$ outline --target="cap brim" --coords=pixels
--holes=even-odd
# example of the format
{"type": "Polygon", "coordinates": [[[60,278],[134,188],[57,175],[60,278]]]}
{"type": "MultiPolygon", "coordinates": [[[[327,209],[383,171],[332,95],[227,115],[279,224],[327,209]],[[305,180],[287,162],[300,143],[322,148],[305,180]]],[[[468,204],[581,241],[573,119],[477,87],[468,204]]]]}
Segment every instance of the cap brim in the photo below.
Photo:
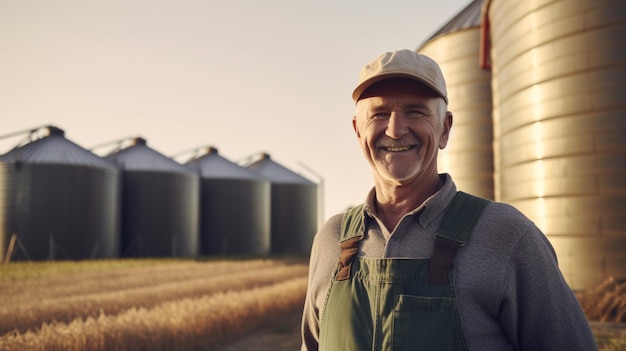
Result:
{"type": "Polygon", "coordinates": [[[439,96],[443,98],[447,103],[447,98],[440,92],[429,82],[423,79],[412,74],[408,74],[404,72],[392,72],[384,74],[375,76],[368,79],[360,83],[355,89],[352,94],[352,97],[355,102],[358,101],[365,91],[373,85],[379,82],[387,79],[396,78],[405,78],[417,81],[425,85],[426,86],[439,96]]]}

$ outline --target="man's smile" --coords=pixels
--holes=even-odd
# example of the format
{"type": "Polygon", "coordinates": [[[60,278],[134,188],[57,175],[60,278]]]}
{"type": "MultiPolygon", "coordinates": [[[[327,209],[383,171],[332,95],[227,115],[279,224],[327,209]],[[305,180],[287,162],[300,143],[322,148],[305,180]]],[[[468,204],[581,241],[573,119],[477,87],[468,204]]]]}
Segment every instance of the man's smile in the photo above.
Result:
{"type": "Polygon", "coordinates": [[[390,152],[401,152],[410,150],[416,147],[414,146],[411,145],[407,146],[392,146],[382,147],[385,151],[390,152]]]}

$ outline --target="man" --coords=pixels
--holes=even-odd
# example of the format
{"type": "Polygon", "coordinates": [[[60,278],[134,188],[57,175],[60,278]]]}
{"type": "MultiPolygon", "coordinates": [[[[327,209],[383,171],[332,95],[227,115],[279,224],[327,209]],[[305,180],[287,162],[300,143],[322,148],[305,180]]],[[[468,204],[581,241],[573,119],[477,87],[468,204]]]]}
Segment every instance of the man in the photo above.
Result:
{"type": "Polygon", "coordinates": [[[345,351],[356,350],[474,350],[482,351],[531,350],[597,350],[593,335],[575,297],[559,271],[554,251],[544,234],[528,219],[511,206],[459,193],[450,175],[437,173],[437,151],[446,147],[453,121],[452,113],[447,110],[447,93],[444,79],[439,67],[431,58],[406,50],[385,53],[364,67],[352,96],[356,104],[356,114],[352,122],[360,146],[373,171],[375,183],[364,204],[329,219],[316,235],[311,252],[309,282],[302,323],[303,350],[345,351]]]}

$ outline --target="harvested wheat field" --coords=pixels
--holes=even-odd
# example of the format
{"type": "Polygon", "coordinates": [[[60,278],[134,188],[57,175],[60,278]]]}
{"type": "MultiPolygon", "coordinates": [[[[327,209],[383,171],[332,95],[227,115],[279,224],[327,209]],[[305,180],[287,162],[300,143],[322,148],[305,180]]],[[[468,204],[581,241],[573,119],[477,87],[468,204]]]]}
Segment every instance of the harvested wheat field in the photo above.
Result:
{"type": "Polygon", "coordinates": [[[253,260],[217,260],[204,262],[188,260],[133,260],[44,263],[14,263],[2,267],[0,285],[0,350],[208,350],[299,312],[306,292],[307,261],[299,259],[257,259],[253,260]]]}
{"type": "MultiPolygon", "coordinates": [[[[21,262],[0,266],[0,350],[164,350],[265,351],[298,350],[300,343],[299,329],[301,308],[306,290],[307,261],[295,258],[276,258],[272,259],[237,259],[200,261],[176,259],[109,260],[74,262],[21,262]]],[[[578,295],[602,351],[626,350],[626,283],[609,279],[595,289],[578,295]]]]}

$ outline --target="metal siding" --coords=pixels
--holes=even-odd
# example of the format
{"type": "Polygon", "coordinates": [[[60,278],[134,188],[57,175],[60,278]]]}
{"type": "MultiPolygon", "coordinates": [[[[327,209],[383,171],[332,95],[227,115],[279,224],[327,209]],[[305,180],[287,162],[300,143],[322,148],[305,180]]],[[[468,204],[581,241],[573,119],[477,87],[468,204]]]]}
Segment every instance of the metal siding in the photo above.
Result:
{"type": "Polygon", "coordinates": [[[231,179],[203,178],[201,182],[201,234],[202,252],[206,254],[229,255],[267,255],[270,251],[270,209],[271,203],[270,185],[269,181],[258,179],[231,179]]]}
{"type": "Polygon", "coordinates": [[[268,154],[264,154],[261,159],[247,166],[247,168],[268,179],[271,183],[271,253],[279,254],[309,255],[314,235],[317,231],[318,217],[318,186],[314,183],[273,161],[268,154]]]}
{"type": "Polygon", "coordinates": [[[200,174],[200,202],[200,231],[201,253],[213,255],[267,255],[270,251],[270,218],[271,204],[270,181],[250,170],[228,160],[220,155],[217,149],[211,147],[206,149],[205,154],[188,161],[186,165],[200,174]]]}
{"type": "MultiPolygon", "coordinates": [[[[624,255],[625,239],[618,237],[610,237],[600,238],[587,236],[575,238],[563,237],[553,237],[550,239],[555,246],[560,248],[559,261],[559,265],[562,271],[569,272],[577,272],[577,274],[568,274],[568,283],[574,287],[596,287],[598,284],[598,277],[607,277],[623,270],[626,265],[626,255],[624,255]]],[[[625,226],[623,217],[621,226],[625,226]]]]}
{"type": "Polygon", "coordinates": [[[493,0],[490,9],[494,110],[496,173],[496,199],[515,205],[531,218],[547,235],[555,247],[564,276],[573,289],[591,288],[608,276],[626,277],[626,267],[623,256],[626,249],[626,223],[623,219],[626,206],[626,140],[623,136],[626,126],[623,117],[626,107],[626,43],[623,39],[626,35],[626,3],[622,1],[600,0],[569,0],[515,1],[493,0]]]}
{"type": "Polygon", "coordinates": [[[447,147],[439,152],[440,171],[451,173],[459,189],[487,198],[494,199],[493,168],[493,138],[491,113],[492,109],[491,74],[479,67],[479,27],[474,27],[442,35],[424,45],[417,51],[431,57],[439,63],[446,79],[450,104],[448,108],[453,114],[453,126],[447,147]]]}
{"type": "Polygon", "coordinates": [[[317,212],[317,187],[303,184],[287,184],[273,183],[271,187],[272,198],[271,229],[271,253],[278,254],[309,255],[314,236],[317,230],[317,223],[318,219],[317,212]]]}
{"type": "Polygon", "coordinates": [[[199,187],[198,178],[195,174],[148,171],[124,171],[122,176],[123,180],[122,203],[122,255],[134,257],[162,257],[166,256],[183,257],[194,257],[198,254],[199,244],[199,187]]]}
{"type": "Polygon", "coordinates": [[[63,259],[114,258],[119,256],[119,172],[115,169],[101,169],[88,166],[45,164],[1,163],[0,214],[1,214],[0,239],[3,243],[0,255],[5,256],[7,243],[14,232],[26,251],[26,255],[17,245],[12,259],[63,259]]]}

